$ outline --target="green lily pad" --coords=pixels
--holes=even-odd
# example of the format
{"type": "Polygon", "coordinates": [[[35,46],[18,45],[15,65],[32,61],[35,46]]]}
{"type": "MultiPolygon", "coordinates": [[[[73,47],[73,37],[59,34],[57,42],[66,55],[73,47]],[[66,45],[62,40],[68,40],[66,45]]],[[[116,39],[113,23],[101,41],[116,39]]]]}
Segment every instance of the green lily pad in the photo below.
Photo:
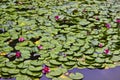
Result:
{"type": "Polygon", "coordinates": [[[21,63],[18,65],[16,66],[21,69],[21,68],[25,68],[23,67],[24,65],[25,64],[21,63]]]}
{"type": "Polygon", "coordinates": [[[41,66],[43,63],[40,61],[34,60],[30,62],[32,64],[30,65],[37,66],[41,66]]]}
{"type": "Polygon", "coordinates": [[[7,72],[10,74],[18,74],[19,72],[19,70],[17,69],[11,69],[7,72]]]}
{"type": "Polygon", "coordinates": [[[74,53],[74,57],[78,57],[82,56],[82,53],[74,53]]]}
{"type": "Polygon", "coordinates": [[[119,55],[120,51],[118,50],[116,50],[112,53],[115,55],[119,55]]]}
{"type": "Polygon", "coordinates": [[[9,70],[9,68],[2,68],[1,71],[7,73],[9,70]]]}
{"type": "Polygon", "coordinates": [[[5,63],[1,63],[0,66],[0,68],[5,66],[5,63]]]}
{"type": "Polygon", "coordinates": [[[28,70],[27,69],[27,74],[31,76],[38,77],[42,76],[41,75],[41,73],[39,72],[32,72],[28,70]]]}
{"type": "Polygon", "coordinates": [[[17,66],[15,65],[11,62],[7,62],[6,65],[7,67],[11,68],[15,68],[17,66]]]}
{"type": "Polygon", "coordinates": [[[27,46],[28,45],[28,41],[23,41],[25,42],[19,43],[18,42],[17,46],[27,46]]]}
{"type": "Polygon", "coordinates": [[[61,56],[61,57],[58,58],[58,61],[63,62],[69,61],[68,60],[68,59],[61,56]]]}
{"type": "Polygon", "coordinates": [[[102,65],[103,64],[95,63],[90,65],[92,65],[92,66],[100,68],[102,65]]]}
{"type": "Polygon", "coordinates": [[[90,55],[94,53],[94,48],[92,48],[88,49],[85,53],[86,55],[90,55]]]}
{"type": "Polygon", "coordinates": [[[72,73],[68,76],[72,79],[75,80],[82,80],[84,78],[83,74],[79,73],[74,73],[76,74],[72,73]]]}
{"type": "Polygon", "coordinates": [[[20,71],[21,73],[26,75],[27,73],[27,69],[23,69],[20,71]]]}
{"type": "Polygon", "coordinates": [[[100,63],[104,63],[105,61],[105,60],[101,58],[97,58],[96,57],[95,62],[100,63]]]}
{"type": "Polygon", "coordinates": [[[64,54],[69,55],[73,55],[74,54],[73,51],[68,51],[64,54]]]}
{"type": "Polygon", "coordinates": [[[16,78],[16,80],[33,80],[29,77],[24,75],[18,75],[16,78]]]}
{"type": "Polygon", "coordinates": [[[58,69],[59,70],[51,71],[51,72],[46,75],[49,75],[55,77],[57,77],[61,75],[62,73],[62,71],[58,69]]]}
{"type": "Polygon", "coordinates": [[[23,54],[20,55],[25,59],[28,59],[30,56],[30,51],[26,50],[21,50],[19,51],[23,54]]]}
{"type": "Polygon", "coordinates": [[[54,65],[61,65],[61,63],[55,60],[50,60],[49,62],[54,65]]]}
{"type": "Polygon", "coordinates": [[[87,56],[86,55],[86,59],[90,61],[93,61],[95,59],[93,57],[87,56]]]}
{"type": "Polygon", "coordinates": [[[29,68],[28,69],[33,72],[39,71],[38,72],[42,70],[42,67],[38,66],[40,67],[29,66],[29,68]]]}
{"type": "Polygon", "coordinates": [[[9,76],[11,74],[7,73],[1,73],[1,75],[5,76],[9,76]]]}
{"type": "Polygon", "coordinates": [[[79,61],[78,65],[81,66],[81,65],[85,66],[89,66],[89,64],[83,61],[84,62],[80,61],[79,61]]]}
{"type": "Polygon", "coordinates": [[[111,60],[117,62],[115,61],[120,61],[120,56],[113,56],[111,59],[111,60]]]}
{"type": "Polygon", "coordinates": [[[76,62],[71,62],[73,61],[69,62],[66,62],[65,65],[70,66],[72,66],[76,64],[76,62]]]}
{"type": "Polygon", "coordinates": [[[81,19],[83,20],[80,20],[79,24],[83,26],[88,25],[90,22],[85,19],[81,19]]]}

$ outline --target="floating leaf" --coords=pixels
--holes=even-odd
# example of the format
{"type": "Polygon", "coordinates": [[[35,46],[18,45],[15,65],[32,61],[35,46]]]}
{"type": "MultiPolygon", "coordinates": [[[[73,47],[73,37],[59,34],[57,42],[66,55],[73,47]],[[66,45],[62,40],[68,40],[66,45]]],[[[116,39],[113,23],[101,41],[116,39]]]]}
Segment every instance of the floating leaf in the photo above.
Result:
{"type": "Polygon", "coordinates": [[[61,56],[61,57],[58,58],[59,61],[64,62],[68,61],[68,59],[61,56]]]}
{"type": "Polygon", "coordinates": [[[61,63],[55,60],[50,60],[50,63],[54,65],[61,65],[61,63]]]}
{"type": "Polygon", "coordinates": [[[90,22],[85,19],[81,19],[79,23],[80,25],[84,26],[89,24],[90,22]]]}
{"type": "Polygon", "coordinates": [[[40,61],[34,60],[30,62],[33,66],[41,66],[42,64],[42,62],[40,61]]]}
{"type": "Polygon", "coordinates": [[[42,67],[39,67],[29,66],[29,70],[34,72],[35,71],[41,71],[42,69],[42,67]]]}
{"type": "Polygon", "coordinates": [[[6,65],[7,67],[11,68],[15,68],[17,66],[15,65],[11,62],[7,62],[6,65]]]}
{"type": "Polygon", "coordinates": [[[52,71],[47,74],[47,77],[49,75],[55,77],[57,77],[61,75],[62,73],[62,71],[58,69],[59,70],[52,71]]]}
{"type": "Polygon", "coordinates": [[[98,63],[104,63],[105,60],[101,58],[97,58],[94,60],[98,63]]]}
{"type": "Polygon", "coordinates": [[[66,62],[65,65],[70,66],[76,65],[74,64],[77,62],[66,62]]]}
{"type": "Polygon", "coordinates": [[[120,56],[113,56],[111,59],[111,60],[117,62],[115,61],[120,61],[120,56]]]}
{"type": "Polygon", "coordinates": [[[75,80],[82,80],[84,76],[82,75],[84,74],[78,73],[74,73],[76,74],[72,73],[68,76],[72,79],[75,80]]]}
{"type": "Polygon", "coordinates": [[[18,74],[19,72],[19,70],[17,69],[11,69],[7,72],[10,74],[18,74]]]}
{"type": "Polygon", "coordinates": [[[16,80],[33,80],[29,77],[24,75],[18,75],[16,78],[16,80]]]}

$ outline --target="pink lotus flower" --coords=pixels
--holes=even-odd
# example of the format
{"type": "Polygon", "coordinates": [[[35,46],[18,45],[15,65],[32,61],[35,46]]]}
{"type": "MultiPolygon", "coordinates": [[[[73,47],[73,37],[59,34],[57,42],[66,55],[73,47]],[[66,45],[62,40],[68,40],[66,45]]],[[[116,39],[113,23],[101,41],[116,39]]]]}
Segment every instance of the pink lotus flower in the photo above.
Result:
{"type": "Polygon", "coordinates": [[[42,70],[42,74],[43,72],[45,74],[50,72],[50,68],[48,66],[44,66],[42,70]]]}
{"type": "Polygon", "coordinates": [[[96,20],[99,20],[98,16],[97,18],[96,16],[96,20]]]}
{"type": "Polygon", "coordinates": [[[25,39],[22,37],[21,36],[18,40],[19,42],[23,42],[25,39]]]}
{"type": "Polygon", "coordinates": [[[110,54],[110,50],[109,49],[105,49],[104,52],[106,54],[110,54]]]}
{"type": "Polygon", "coordinates": [[[43,49],[43,46],[39,45],[38,48],[39,49],[43,49]]]}
{"type": "Polygon", "coordinates": [[[21,52],[17,51],[15,56],[18,58],[22,57],[21,56],[21,52]]]}
{"type": "Polygon", "coordinates": [[[102,48],[103,46],[103,44],[101,43],[99,43],[99,47],[102,48]]]}
{"type": "Polygon", "coordinates": [[[108,23],[107,23],[104,25],[108,28],[111,28],[111,25],[108,23]]]}
{"type": "Polygon", "coordinates": [[[55,20],[59,20],[60,18],[60,16],[55,16],[55,20]]]}
{"type": "Polygon", "coordinates": [[[98,16],[94,16],[95,19],[98,20],[99,20],[99,17],[98,16]]]}
{"type": "Polygon", "coordinates": [[[120,19],[116,19],[116,23],[120,23],[120,19]]]}

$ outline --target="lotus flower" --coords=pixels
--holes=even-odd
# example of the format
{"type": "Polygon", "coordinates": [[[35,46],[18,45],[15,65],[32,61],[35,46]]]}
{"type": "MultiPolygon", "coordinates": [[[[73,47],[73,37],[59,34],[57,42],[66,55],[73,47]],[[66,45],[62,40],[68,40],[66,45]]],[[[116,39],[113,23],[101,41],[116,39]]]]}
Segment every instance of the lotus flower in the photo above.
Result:
{"type": "Polygon", "coordinates": [[[42,70],[42,74],[43,72],[45,74],[50,72],[50,68],[48,66],[44,66],[42,70]]]}
{"type": "Polygon", "coordinates": [[[18,40],[19,42],[23,42],[25,39],[22,37],[21,36],[18,40]]]}
{"type": "Polygon", "coordinates": [[[43,49],[43,46],[39,45],[38,48],[39,49],[43,49]]]}
{"type": "Polygon", "coordinates": [[[111,28],[111,25],[108,23],[107,23],[104,25],[108,28],[111,28]]]}
{"type": "Polygon", "coordinates": [[[99,43],[99,47],[102,48],[103,46],[103,44],[101,43],[99,43]]]}
{"type": "Polygon", "coordinates": [[[60,18],[60,16],[55,16],[55,20],[59,20],[60,18]]]}
{"type": "Polygon", "coordinates": [[[16,57],[19,58],[21,57],[21,52],[17,51],[16,53],[16,57]]]}
{"type": "Polygon", "coordinates": [[[116,19],[116,23],[120,23],[120,19],[116,19]]]}
{"type": "Polygon", "coordinates": [[[99,20],[99,17],[98,16],[94,16],[95,19],[98,20],[99,20]]]}
{"type": "Polygon", "coordinates": [[[104,52],[106,54],[110,54],[110,50],[109,49],[105,49],[104,52]]]}

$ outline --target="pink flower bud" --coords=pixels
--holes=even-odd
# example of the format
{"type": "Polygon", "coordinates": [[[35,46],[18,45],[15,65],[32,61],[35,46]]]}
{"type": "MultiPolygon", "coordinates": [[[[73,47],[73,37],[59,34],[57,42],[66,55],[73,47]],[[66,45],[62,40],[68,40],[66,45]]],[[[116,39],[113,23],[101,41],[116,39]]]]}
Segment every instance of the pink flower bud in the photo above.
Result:
{"type": "Polygon", "coordinates": [[[43,49],[43,46],[39,45],[41,46],[38,46],[38,49],[43,49]]]}
{"type": "Polygon", "coordinates": [[[116,23],[120,23],[120,19],[116,19],[116,23]]]}
{"type": "Polygon", "coordinates": [[[99,18],[97,17],[94,19],[99,20],[99,18]]]}
{"type": "Polygon", "coordinates": [[[110,54],[110,50],[109,49],[105,49],[104,52],[106,54],[110,54]]]}
{"type": "Polygon", "coordinates": [[[19,42],[23,42],[25,39],[22,37],[21,36],[18,40],[19,42]]]}
{"type": "Polygon", "coordinates": [[[55,16],[55,20],[59,20],[60,18],[60,16],[55,16]]]}
{"type": "Polygon", "coordinates": [[[16,53],[16,57],[19,58],[21,57],[21,52],[17,51],[16,53]]]}
{"type": "Polygon", "coordinates": [[[99,47],[102,48],[103,46],[103,44],[101,43],[99,43],[99,47]]]}
{"type": "Polygon", "coordinates": [[[48,66],[44,66],[42,70],[42,74],[43,72],[45,74],[50,72],[50,68],[48,66]]]}
{"type": "Polygon", "coordinates": [[[111,28],[111,25],[108,23],[105,24],[105,25],[108,29],[111,28]]]}

